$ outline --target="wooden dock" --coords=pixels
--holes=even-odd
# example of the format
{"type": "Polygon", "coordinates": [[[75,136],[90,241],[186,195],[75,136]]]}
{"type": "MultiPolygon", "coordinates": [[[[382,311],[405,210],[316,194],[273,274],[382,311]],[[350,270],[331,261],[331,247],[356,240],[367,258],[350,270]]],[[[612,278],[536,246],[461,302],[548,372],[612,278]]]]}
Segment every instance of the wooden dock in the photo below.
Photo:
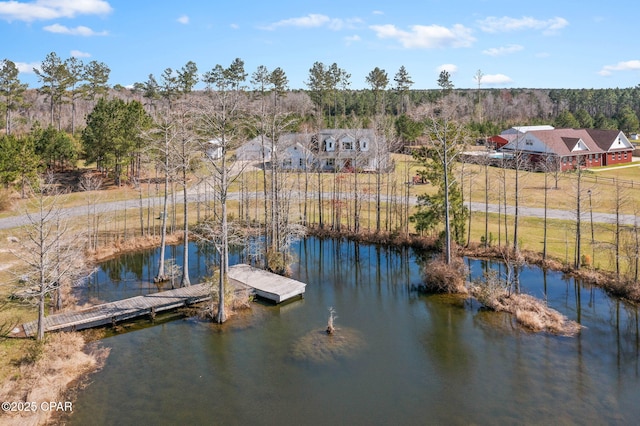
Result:
{"type": "MultiPolygon", "coordinates": [[[[45,332],[54,331],[72,331],[108,325],[148,315],[153,316],[157,313],[163,312],[203,302],[210,299],[211,295],[209,284],[198,284],[186,287],[154,293],[102,304],[81,310],[50,315],[44,318],[44,326],[45,332]]],[[[229,275],[230,283],[238,287],[248,287],[254,291],[257,296],[279,303],[303,294],[306,284],[243,264],[230,266],[229,275]]],[[[32,321],[15,327],[10,334],[11,337],[31,337],[37,334],[37,321],[32,321]]]]}
{"type": "Polygon", "coordinates": [[[246,264],[238,264],[230,267],[229,272],[229,278],[239,282],[254,289],[256,295],[263,298],[270,300],[276,303],[280,303],[298,296],[303,296],[306,288],[306,284],[290,278],[271,273],[262,269],[255,268],[246,264]]]}

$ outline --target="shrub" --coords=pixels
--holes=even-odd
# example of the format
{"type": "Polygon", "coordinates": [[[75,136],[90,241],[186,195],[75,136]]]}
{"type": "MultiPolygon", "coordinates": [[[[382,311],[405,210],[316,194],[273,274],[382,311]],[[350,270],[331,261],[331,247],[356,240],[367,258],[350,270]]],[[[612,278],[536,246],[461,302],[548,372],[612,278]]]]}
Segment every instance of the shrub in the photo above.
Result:
{"type": "Polygon", "coordinates": [[[438,257],[429,261],[425,267],[424,272],[424,289],[429,292],[437,293],[458,294],[464,294],[468,292],[465,285],[468,273],[467,268],[462,258],[457,257],[453,257],[451,263],[447,264],[443,257],[438,257]]]}
{"type": "Polygon", "coordinates": [[[266,255],[268,270],[277,274],[285,274],[287,270],[287,266],[285,261],[285,257],[283,253],[276,251],[272,249],[268,249],[266,255]]]}
{"type": "Polygon", "coordinates": [[[483,305],[491,309],[497,310],[500,299],[508,294],[508,283],[500,279],[497,271],[492,269],[484,273],[483,279],[474,280],[471,290],[472,295],[483,305]]]}

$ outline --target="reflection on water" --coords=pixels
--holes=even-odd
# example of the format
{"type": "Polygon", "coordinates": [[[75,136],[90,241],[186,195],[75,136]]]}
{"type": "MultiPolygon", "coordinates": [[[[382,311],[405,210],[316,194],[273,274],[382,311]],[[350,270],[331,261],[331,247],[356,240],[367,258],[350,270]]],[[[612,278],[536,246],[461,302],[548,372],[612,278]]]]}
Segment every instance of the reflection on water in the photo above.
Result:
{"type": "MultiPolygon", "coordinates": [[[[298,258],[293,277],[307,283],[305,299],[280,306],[255,303],[250,315],[243,315],[222,326],[190,320],[179,320],[104,339],[101,343],[113,348],[106,365],[74,403],[73,424],[429,424],[632,423],[640,417],[639,326],[637,309],[607,297],[600,290],[581,285],[556,273],[528,267],[519,272],[522,290],[548,301],[549,305],[586,327],[574,338],[529,333],[518,328],[508,315],[483,311],[477,303],[460,298],[419,294],[412,289],[421,280],[415,252],[329,240],[306,239],[295,246],[298,258]],[[339,314],[335,326],[356,332],[364,344],[334,355],[332,362],[303,361],[293,356],[297,343],[324,329],[330,305],[339,314]]],[[[155,253],[123,258],[98,272],[82,297],[118,298],[150,290],[149,277],[154,277],[155,253]]],[[[194,282],[207,271],[206,255],[193,246],[191,277],[194,282]]],[[[500,266],[469,260],[472,276],[480,276],[483,268],[500,266]]]]}

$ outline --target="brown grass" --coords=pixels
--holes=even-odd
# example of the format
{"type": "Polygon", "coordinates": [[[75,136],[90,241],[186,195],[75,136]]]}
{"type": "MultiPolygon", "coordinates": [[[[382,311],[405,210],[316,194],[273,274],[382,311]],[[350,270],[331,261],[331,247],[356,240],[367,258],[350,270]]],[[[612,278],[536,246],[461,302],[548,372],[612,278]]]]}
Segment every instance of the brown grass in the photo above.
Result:
{"type": "Polygon", "coordinates": [[[89,353],[84,351],[85,341],[82,335],[78,333],[56,333],[47,336],[46,343],[31,342],[24,356],[11,361],[18,366],[18,374],[10,380],[6,381],[0,389],[0,401],[12,401],[35,402],[38,409],[35,413],[3,413],[2,424],[29,425],[44,424],[49,422],[52,412],[40,409],[40,404],[49,401],[64,402],[66,398],[65,394],[68,387],[74,383],[78,383],[81,378],[101,367],[108,354],[108,349],[102,348],[89,353]]]}
{"type": "Polygon", "coordinates": [[[328,228],[321,228],[318,226],[310,226],[306,235],[322,238],[345,238],[352,241],[369,244],[373,244],[388,245],[398,247],[409,247],[427,250],[433,250],[437,248],[437,242],[435,238],[419,236],[414,234],[407,235],[399,233],[389,232],[378,232],[367,230],[361,231],[357,233],[355,232],[343,230],[339,231],[328,228]]]}
{"type": "MultiPolygon", "coordinates": [[[[125,241],[120,240],[98,248],[98,249],[88,254],[88,258],[92,261],[97,262],[108,260],[120,254],[140,251],[159,247],[161,242],[160,236],[151,237],[153,236],[137,236],[139,237],[130,238],[125,241]]],[[[166,238],[166,245],[175,245],[182,241],[183,232],[177,232],[172,234],[168,234],[166,238]]]]}
{"type": "MultiPolygon", "coordinates": [[[[241,310],[250,309],[251,305],[252,297],[250,289],[244,286],[239,287],[235,285],[233,281],[228,281],[225,287],[224,297],[225,305],[225,311],[227,319],[231,317],[241,310]]],[[[218,274],[216,271],[207,281],[211,286],[211,299],[196,310],[191,313],[203,319],[215,320],[218,313],[219,293],[218,274]]]]}
{"type": "Polygon", "coordinates": [[[488,308],[500,312],[507,312],[512,314],[520,325],[533,332],[546,332],[557,335],[573,336],[580,332],[581,326],[577,323],[570,320],[559,312],[549,307],[542,301],[530,295],[510,293],[504,283],[500,282],[496,274],[485,277],[485,281],[472,284],[470,290],[471,295],[488,308]]]}
{"type": "Polygon", "coordinates": [[[608,291],[611,295],[625,299],[636,303],[640,303],[640,283],[621,279],[622,280],[618,280],[612,277],[601,284],[604,289],[608,291]]]}
{"type": "Polygon", "coordinates": [[[423,289],[428,292],[436,293],[457,294],[464,294],[468,293],[465,283],[468,272],[465,264],[462,258],[457,257],[453,257],[451,263],[447,264],[441,256],[428,261],[423,272],[424,278],[423,289]]]}

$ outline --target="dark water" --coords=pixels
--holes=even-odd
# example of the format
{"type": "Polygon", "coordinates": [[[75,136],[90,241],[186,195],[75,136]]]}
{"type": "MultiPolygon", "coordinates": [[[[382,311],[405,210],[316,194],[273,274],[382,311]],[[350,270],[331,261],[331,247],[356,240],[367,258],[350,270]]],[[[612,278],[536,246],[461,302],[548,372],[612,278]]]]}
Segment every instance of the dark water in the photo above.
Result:
{"type": "MultiPolygon", "coordinates": [[[[298,260],[293,277],[307,283],[305,299],[281,306],[255,304],[249,315],[235,316],[224,327],[191,320],[177,320],[110,337],[100,343],[112,349],[104,369],[95,375],[74,404],[73,424],[283,424],[417,425],[436,424],[635,424],[640,418],[640,347],[638,310],[611,299],[597,289],[583,287],[557,273],[545,273],[534,267],[521,271],[522,290],[548,300],[548,304],[586,327],[575,339],[520,331],[507,315],[483,312],[476,303],[447,297],[422,295],[411,288],[421,281],[416,253],[343,242],[309,239],[296,245],[298,260]],[[337,327],[361,337],[365,344],[329,359],[316,360],[319,347],[301,357],[296,351],[301,341],[326,327],[329,306],[337,310],[337,327]]],[[[129,256],[103,266],[84,295],[111,299],[143,293],[154,287],[147,278],[154,275],[154,252],[145,255],[129,256]],[[125,280],[109,281],[122,275],[125,280]]],[[[207,269],[205,257],[198,258],[193,246],[192,278],[207,269]]],[[[474,276],[480,274],[486,263],[469,261],[474,276]]]]}

